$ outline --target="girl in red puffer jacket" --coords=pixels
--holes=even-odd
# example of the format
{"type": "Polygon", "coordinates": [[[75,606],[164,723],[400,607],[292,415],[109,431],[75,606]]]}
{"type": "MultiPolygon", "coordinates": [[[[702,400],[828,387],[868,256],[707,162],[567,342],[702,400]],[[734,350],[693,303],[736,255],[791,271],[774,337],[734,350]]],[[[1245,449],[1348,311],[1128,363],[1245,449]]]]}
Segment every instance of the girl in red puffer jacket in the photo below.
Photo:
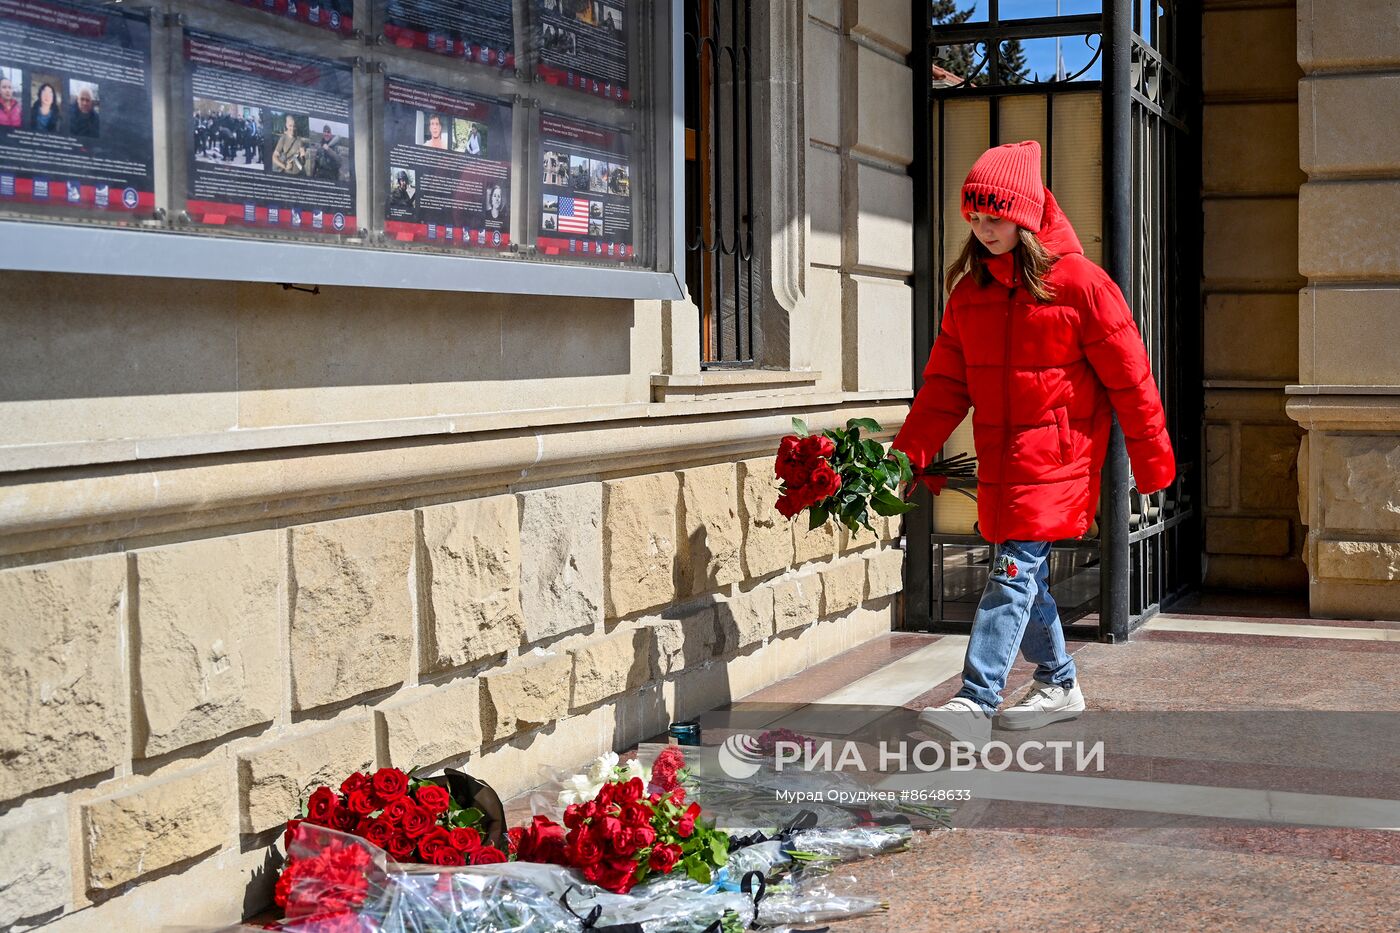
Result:
{"type": "Polygon", "coordinates": [[[1177,467],[1143,340],[1120,290],[1105,271],[1086,258],[1074,231],[1040,176],[1040,144],[1028,141],[991,148],[975,162],[962,188],[962,213],[973,229],[947,276],[949,296],[919,392],[892,446],[907,453],[916,468],[931,462],[970,409],[978,464],[978,518],[980,534],[995,546],[991,571],[975,617],[964,666],[963,687],[949,703],[925,710],[919,719],[929,733],[980,744],[987,739],[1017,649],[1037,666],[1032,691],[996,718],[999,728],[1030,729],[1079,715],[1085,704],[1049,585],[1048,560],[1052,541],[1083,536],[1093,521],[1113,412],[1119,417],[1138,491],[1151,494],[1173,482],[1177,467]]]}

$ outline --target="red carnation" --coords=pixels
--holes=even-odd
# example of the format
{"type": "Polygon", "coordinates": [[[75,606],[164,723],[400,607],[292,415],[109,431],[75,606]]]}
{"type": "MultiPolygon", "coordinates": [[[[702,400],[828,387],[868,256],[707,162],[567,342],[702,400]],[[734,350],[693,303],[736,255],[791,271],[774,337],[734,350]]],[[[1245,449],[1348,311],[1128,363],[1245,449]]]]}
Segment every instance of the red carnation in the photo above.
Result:
{"type": "Polygon", "coordinates": [[[657,872],[669,873],[679,861],[682,851],[679,845],[671,844],[663,844],[653,849],[648,860],[649,867],[657,872]]]}
{"type": "Polygon", "coordinates": [[[478,847],[470,852],[471,864],[475,865],[503,863],[508,861],[507,855],[494,846],[484,845],[478,847]]]}
{"type": "Polygon", "coordinates": [[[672,752],[679,746],[669,746],[660,753],[653,765],[651,783],[656,786],[663,792],[671,790],[676,784],[676,779],[679,769],[684,766],[684,756],[679,750],[672,752]]]}
{"type": "Polygon", "coordinates": [[[417,802],[430,814],[435,816],[447,811],[451,804],[451,798],[447,789],[435,784],[426,783],[419,786],[415,794],[417,802]]]}
{"type": "Polygon", "coordinates": [[[330,822],[334,812],[340,805],[338,795],[331,789],[323,786],[316,789],[311,796],[308,802],[308,814],[307,819],[314,823],[325,826],[331,826],[330,822]]]}
{"type": "Polygon", "coordinates": [[[395,768],[380,768],[373,777],[372,782],[374,792],[384,804],[388,804],[401,798],[406,794],[408,786],[408,778],[405,773],[395,768]]]}

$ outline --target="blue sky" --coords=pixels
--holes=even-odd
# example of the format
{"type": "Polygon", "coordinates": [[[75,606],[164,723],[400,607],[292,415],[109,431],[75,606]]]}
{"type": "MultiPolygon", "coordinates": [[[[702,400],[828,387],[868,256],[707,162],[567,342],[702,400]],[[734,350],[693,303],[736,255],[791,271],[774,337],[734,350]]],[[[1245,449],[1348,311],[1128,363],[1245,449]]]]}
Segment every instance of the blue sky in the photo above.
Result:
{"type": "MultiPolygon", "coordinates": [[[[1002,20],[1057,15],[1057,0],[1000,0],[999,7],[1002,20]]],[[[1055,43],[1053,39],[1023,41],[1030,72],[1038,72],[1043,76],[1053,76],[1055,69],[1055,43]]],[[[1066,69],[1071,74],[1084,67],[1093,56],[1093,47],[1087,45],[1082,37],[1068,37],[1060,41],[1066,69]]],[[[1058,11],[1061,15],[1100,13],[1102,8],[1102,0],[1059,0],[1058,11]]],[[[976,11],[971,20],[985,20],[988,13],[988,0],[975,0],[976,11]]],[[[1083,76],[1091,80],[1102,77],[1098,62],[1083,76]]],[[[959,7],[965,7],[969,0],[958,0],[959,7]]],[[[1139,0],[1145,8],[1149,6],[1148,0],[1139,0]]]]}

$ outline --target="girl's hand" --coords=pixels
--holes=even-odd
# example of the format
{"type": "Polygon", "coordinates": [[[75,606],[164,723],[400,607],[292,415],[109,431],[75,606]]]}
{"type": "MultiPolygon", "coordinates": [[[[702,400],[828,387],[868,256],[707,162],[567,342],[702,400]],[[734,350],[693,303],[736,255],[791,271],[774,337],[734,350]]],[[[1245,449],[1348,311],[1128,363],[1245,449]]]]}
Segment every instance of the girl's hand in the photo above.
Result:
{"type": "Polygon", "coordinates": [[[933,475],[921,474],[916,476],[916,482],[908,484],[904,492],[903,498],[905,502],[911,499],[918,484],[922,482],[936,497],[947,486],[948,478],[941,475],[933,475]]]}

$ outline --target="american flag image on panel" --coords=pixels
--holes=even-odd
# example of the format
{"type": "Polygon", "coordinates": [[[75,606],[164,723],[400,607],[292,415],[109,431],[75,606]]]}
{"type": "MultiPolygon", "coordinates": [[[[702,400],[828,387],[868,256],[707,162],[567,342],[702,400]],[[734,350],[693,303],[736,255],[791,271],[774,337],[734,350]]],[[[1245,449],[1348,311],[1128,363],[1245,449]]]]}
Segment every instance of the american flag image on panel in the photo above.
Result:
{"type": "Polygon", "coordinates": [[[578,199],[561,196],[558,200],[558,217],[557,224],[559,233],[568,233],[587,234],[589,225],[590,201],[586,199],[578,199]]]}

